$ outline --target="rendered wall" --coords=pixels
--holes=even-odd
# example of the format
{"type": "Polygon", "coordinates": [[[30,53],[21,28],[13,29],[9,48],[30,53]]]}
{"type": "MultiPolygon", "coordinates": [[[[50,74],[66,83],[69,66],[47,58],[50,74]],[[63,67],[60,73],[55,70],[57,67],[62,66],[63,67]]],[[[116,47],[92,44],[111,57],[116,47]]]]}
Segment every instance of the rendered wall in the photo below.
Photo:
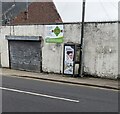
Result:
{"type": "MultiPolygon", "coordinates": [[[[87,75],[88,74],[101,77],[116,78],[118,75],[118,23],[86,23],[85,26],[84,45],[84,71],[87,75]]],[[[47,72],[62,73],[63,63],[63,45],[68,42],[79,43],[80,43],[81,33],[81,26],[78,22],[73,24],[64,24],[64,43],[59,44],[46,43],[44,35],[45,36],[44,32],[45,28],[45,25],[25,25],[27,26],[4,27],[1,31],[0,39],[1,51],[1,63],[3,67],[9,67],[9,63],[8,46],[8,42],[5,38],[5,35],[27,36],[41,36],[43,37],[42,46],[42,71],[47,72]]]]}
{"type": "Polygon", "coordinates": [[[85,35],[84,54],[85,52],[84,58],[85,72],[92,75],[96,75],[102,77],[113,78],[117,78],[118,74],[118,24],[116,23],[103,23],[99,24],[87,24],[85,27],[85,35]]]}

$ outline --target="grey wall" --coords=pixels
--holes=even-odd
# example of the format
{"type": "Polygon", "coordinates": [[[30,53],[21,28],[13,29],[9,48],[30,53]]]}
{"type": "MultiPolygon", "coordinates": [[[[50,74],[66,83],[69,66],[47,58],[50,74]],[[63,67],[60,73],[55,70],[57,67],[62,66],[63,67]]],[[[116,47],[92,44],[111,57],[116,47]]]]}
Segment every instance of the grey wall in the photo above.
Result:
{"type": "Polygon", "coordinates": [[[118,74],[118,24],[116,23],[103,23],[99,24],[87,24],[85,27],[85,36],[84,55],[85,53],[84,58],[85,72],[90,74],[92,75],[96,75],[101,77],[116,78],[118,74]]]}
{"type": "MultiPolygon", "coordinates": [[[[118,24],[117,22],[109,23],[104,23],[100,22],[102,23],[86,23],[85,26],[84,46],[84,72],[87,74],[100,77],[115,78],[119,77],[118,76],[118,24]]],[[[69,42],[78,43],[80,42],[81,34],[81,25],[77,23],[72,23],[70,24],[64,24],[64,43],[63,43],[59,45],[45,42],[45,25],[32,25],[20,26],[10,27],[12,28],[8,27],[2,29],[2,36],[1,34],[2,39],[0,43],[2,47],[1,60],[2,58],[2,65],[5,66],[9,67],[9,63],[8,48],[8,43],[6,39],[5,41],[5,35],[9,35],[22,36],[41,36],[43,37],[42,50],[42,68],[44,72],[49,72],[60,73],[62,72],[63,64],[63,44],[69,42]]]]}
{"type": "MultiPolygon", "coordinates": [[[[84,66],[84,73],[89,75],[102,77],[113,78],[117,78],[118,76],[118,23],[87,23],[85,24],[84,37],[84,48],[83,46],[84,52],[84,56],[83,60],[84,66]]],[[[81,26],[78,24],[65,24],[65,31],[64,35],[65,39],[65,42],[71,42],[78,43],[80,42],[81,34],[81,26]]]]}
{"type": "Polygon", "coordinates": [[[0,68],[1,66],[1,52],[0,54],[0,68]]]}

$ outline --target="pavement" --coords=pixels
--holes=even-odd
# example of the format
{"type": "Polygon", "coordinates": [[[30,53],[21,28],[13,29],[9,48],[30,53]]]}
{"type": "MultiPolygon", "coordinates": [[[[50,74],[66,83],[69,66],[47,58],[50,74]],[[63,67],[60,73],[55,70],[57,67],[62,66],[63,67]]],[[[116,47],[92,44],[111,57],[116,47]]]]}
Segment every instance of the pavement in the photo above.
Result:
{"type": "Polygon", "coordinates": [[[0,75],[3,76],[9,76],[24,77],[38,79],[42,80],[46,80],[59,82],[68,83],[81,85],[90,86],[105,88],[119,90],[118,81],[116,78],[115,80],[109,79],[100,78],[84,77],[75,77],[65,76],[58,74],[54,74],[48,73],[50,74],[44,73],[37,73],[25,71],[16,70],[5,68],[0,68],[0,75]]]}

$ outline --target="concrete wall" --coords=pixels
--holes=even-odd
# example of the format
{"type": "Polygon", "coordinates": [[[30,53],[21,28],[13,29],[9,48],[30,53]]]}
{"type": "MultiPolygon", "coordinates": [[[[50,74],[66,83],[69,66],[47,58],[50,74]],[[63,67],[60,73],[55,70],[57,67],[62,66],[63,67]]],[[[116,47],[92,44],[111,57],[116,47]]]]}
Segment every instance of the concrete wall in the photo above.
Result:
{"type": "Polygon", "coordinates": [[[5,35],[11,35],[9,34],[10,32],[10,28],[8,27],[2,27],[2,29],[0,31],[0,39],[1,53],[1,63],[2,67],[9,67],[9,61],[8,48],[8,42],[9,41],[5,40],[5,35]]]}
{"type": "Polygon", "coordinates": [[[118,25],[117,23],[111,24],[113,23],[108,23],[104,24],[100,23],[102,24],[87,24],[85,28],[85,41],[84,54],[85,52],[84,58],[85,72],[90,74],[92,75],[96,75],[102,77],[117,78],[118,74],[118,25]]]}
{"type": "MultiPolygon", "coordinates": [[[[85,24],[84,49],[84,69],[85,73],[102,77],[115,78],[118,76],[118,28],[117,29],[118,24],[116,23],[87,23],[85,24]]],[[[80,42],[81,34],[81,24],[77,24],[73,23],[75,24],[64,24],[64,43],[59,44],[45,43],[44,36],[45,25],[30,25],[22,26],[8,27],[4,27],[1,31],[1,35],[0,44],[2,48],[1,56],[2,61],[1,62],[3,67],[9,67],[8,45],[7,39],[6,41],[5,39],[5,35],[9,35],[24,36],[41,36],[43,37],[42,48],[42,67],[43,71],[48,72],[60,73],[62,72],[63,62],[63,44],[69,42],[79,43],[80,42]]]]}

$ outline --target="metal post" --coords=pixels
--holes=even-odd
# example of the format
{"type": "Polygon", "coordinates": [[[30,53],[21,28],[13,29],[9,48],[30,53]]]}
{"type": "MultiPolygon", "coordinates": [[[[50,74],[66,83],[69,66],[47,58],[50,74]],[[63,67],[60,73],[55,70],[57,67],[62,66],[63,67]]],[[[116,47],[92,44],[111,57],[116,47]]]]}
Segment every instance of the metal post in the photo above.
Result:
{"type": "Polygon", "coordinates": [[[28,8],[29,4],[28,6],[28,0],[26,2],[26,6],[27,12],[26,10],[27,14],[27,20],[28,18],[28,8]]]}
{"type": "Polygon", "coordinates": [[[82,78],[83,72],[83,51],[84,37],[84,25],[85,11],[85,4],[86,0],[83,0],[82,8],[83,6],[82,11],[82,20],[81,33],[81,38],[80,51],[80,58],[79,71],[79,76],[81,76],[82,78]]]}

